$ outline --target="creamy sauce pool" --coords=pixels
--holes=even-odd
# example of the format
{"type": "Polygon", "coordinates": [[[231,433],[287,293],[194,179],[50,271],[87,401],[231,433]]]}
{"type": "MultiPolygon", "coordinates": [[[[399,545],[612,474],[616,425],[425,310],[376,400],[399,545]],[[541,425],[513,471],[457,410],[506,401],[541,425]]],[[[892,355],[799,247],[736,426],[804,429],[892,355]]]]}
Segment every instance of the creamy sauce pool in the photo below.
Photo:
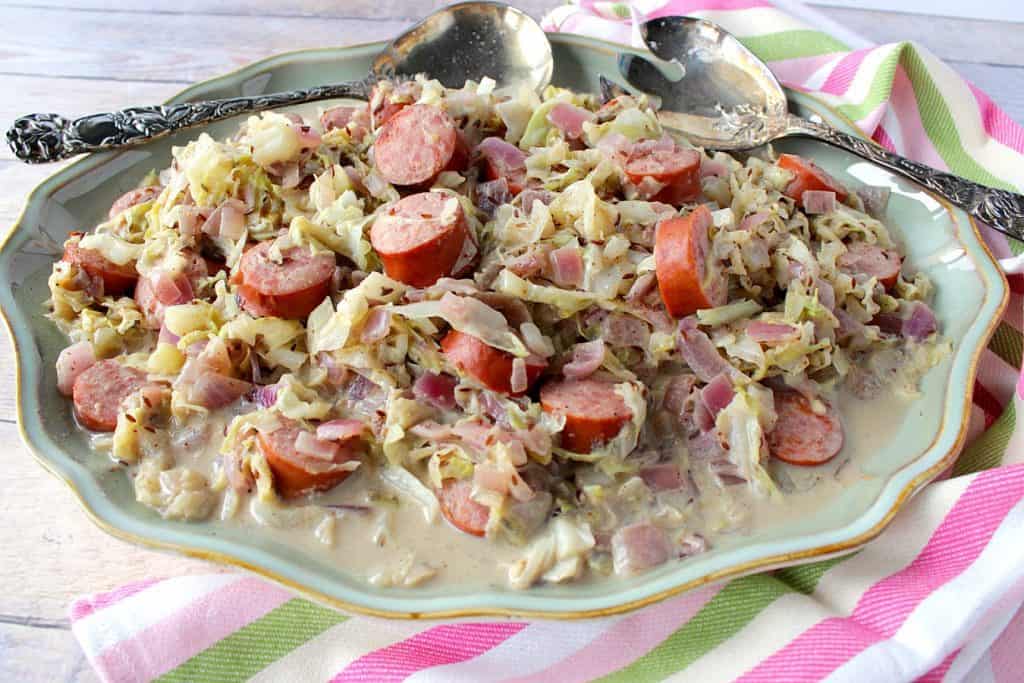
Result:
{"type": "MultiPolygon", "coordinates": [[[[382,481],[375,469],[364,464],[342,484],[325,493],[275,506],[259,502],[255,493],[238,497],[222,490],[210,524],[249,529],[310,556],[331,559],[339,568],[379,585],[413,585],[424,581],[495,586],[505,586],[508,567],[523,555],[524,548],[500,539],[479,538],[462,533],[446,522],[440,513],[429,522],[422,506],[382,481]]],[[[691,519],[691,526],[708,540],[711,551],[721,540],[739,541],[743,536],[802,520],[826,507],[833,498],[862,478],[870,477],[859,463],[884,446],[907,415],[912,400],[892,392],[867,402],[843,391],[833,398],[844,425],[845,439],[843,450],[832,461],[817,467],[798,467],[775,461],[770,469],[783,492],[783,499],[777,502],[752,495],[744,484],[730,487],[729,496],[742,522],[723,532],[708,525],[696,514],[691,519]]],[[[209,438],[201,448],[197,439],[167,445],[166,455],[173,455],[175,465],[196,469],[214,479],[219,457],[219,436],[234,414],[224,411],[206,418],[209,438]]],[[[698,498],[691,506],[696,511],[715,500],[698,498]]],[[[607,578],[590,572],[583,581],[607,578]]]]}

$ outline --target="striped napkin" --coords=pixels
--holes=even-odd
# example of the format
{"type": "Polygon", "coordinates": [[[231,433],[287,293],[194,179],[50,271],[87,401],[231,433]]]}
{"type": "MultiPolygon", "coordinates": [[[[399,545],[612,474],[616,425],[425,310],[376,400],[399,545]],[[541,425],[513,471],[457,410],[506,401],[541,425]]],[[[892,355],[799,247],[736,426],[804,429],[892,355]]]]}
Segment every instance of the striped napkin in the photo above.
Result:
{"type": "MultiPolygon", "coordinates": [[[[967,447],[948,478],[924,489],[877,540],[851,556],[744,578],[688,593],[624,616],[568,623],[508,620],[485,623],[406,622],[346,616],[254,578],[229,573],[154,580],[75,600],[70,609],[73,630],[93,666],[105,681],[217,681],[549,681],[689,679],[703,681],[1016,681],[1020,680],[1024,634],[1024,428],[1017,428],[1016,414],[1024,405],[1024,377],[1020,374],[1024,323],[1024,248],[987,229],[985,239],[1008,271],[1013,292],[1008,310],[980,364],[967,447]]],[[[642,0],[626,3],[580,1],[553,10],[543,21],[547,30],[583,33],[623,42],[637,42],[636,22],[655,16],[685,14],[706,17],[723,25],[769,63],[784,84],[814,92],[843,112],[883,146],[941,169],[1002,188],[1024,190],[1024,132],[986,96],[921,47],[907,43],[873,46],[797,4],[754,0],[642,0]]]]}

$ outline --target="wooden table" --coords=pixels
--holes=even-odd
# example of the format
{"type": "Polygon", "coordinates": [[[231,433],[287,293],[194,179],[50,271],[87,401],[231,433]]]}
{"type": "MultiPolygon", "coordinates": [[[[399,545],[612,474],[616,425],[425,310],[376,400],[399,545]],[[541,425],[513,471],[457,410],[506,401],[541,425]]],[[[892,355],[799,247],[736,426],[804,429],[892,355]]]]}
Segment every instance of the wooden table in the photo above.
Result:
{"type": "MultiPolygon", "coordinates": [[[[390,37],[433,8],[446,4],[441,0],[301,0],[285,3],[269,0],[148,0],[109,11],[107,0],[0,0],[0,24],[5,38],[0,57],[0,125],[5,129],[16,115],[32,111],[53,111],[73,115],[162,101],[184,87],[271,54],[299,48],[358,43],[390,37]]],[[[204,562],[142,550],[109,537],[88,522],[69,490],[38,466],[21,443],[15,425],[13,356],[7,335],[2,335],[0,346],[0,437],[5,474],[0,480],[0,681],[96,680],[69,631],[67,606],[74,595],[107,589],[146,577],[219,570],[204,562]]],[[[926,46],[988,92],[1019,122],[1024,118],[1024,55],[1019,48],[1024,25],[824,7],[821,12],[876,43],[912,39],[926,46]]],[[[6,147],[0,153],[0,226],[11,227],[29,190],[56,167],[31,167],[15,162],[6,147]]],[[[553,0],[515,0],[538,18],[553,0]]]]}

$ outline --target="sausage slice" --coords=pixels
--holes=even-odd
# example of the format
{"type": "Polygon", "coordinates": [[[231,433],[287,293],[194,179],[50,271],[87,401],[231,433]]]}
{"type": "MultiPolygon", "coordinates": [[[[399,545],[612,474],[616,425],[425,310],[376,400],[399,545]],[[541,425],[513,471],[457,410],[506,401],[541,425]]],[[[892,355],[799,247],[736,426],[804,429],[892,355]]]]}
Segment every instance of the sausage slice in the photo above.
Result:
{"type": "Polygon", "coordinates": [[[304,431],[313,434],[293,420],[283,420],[283,424],[270,432],[258,431],[257,442],[274,476],[274,487],[283,498],[294,498],[311,492],[328,490],[339,484],[351,474],[351,470],[341,467],[344,463],[358,459],[362,448],[360,440],[337,447],[337,454],[332,461],[301,453],[296,447],[296,441],[304,431]]]}
{"type": "MultiPolygon", "coordinates": [[[[77,239],[70,239],[65,245],[62,260],[75,265],[80,268],[93,278],[98,278],[102,280],[105,293],[112,296],[120,296],[131,291],[139,277],[134,263],[118,264],[107,259],[98,250],[81,248],[77,239]]],[[[72,233],[70,237],[81,237],[84,233],[72,233]]]]}
{"type": "Polygon", "coordinates": [[[624,425],[633,417],[624,400],[615,390],[615,384],[594,379],[549,381],[540,390],[540,401],[544,411],[565,417],[565,425],[561,434],[561,447],[574,452],[588,453],[596,446],[616,436],[624,425]]]}
{"type": "Polygon", "coordinates": [[[807,398],[796,392],[775,393],[775,407],[778,419],[767,440],[771,455],[790,464],[805,466],[819,465],[833,458],[842,449],[844,438],[842,426],[831,405],[825,402],[826,412],[822,416],[814,413],[807,398]]]}
{"type": "Polygon", "coordinates": [[[835,192],[837,199],[843,203],[849,194],[842,185],[826,172],[811,161],[796,155],[788,154],[781,154],[777,160],[778,166],[793,173],[794,177],[783,191],[786,195],[795,199],[802,206],[803,193],[808,190],[828,191],[835,192]]]}
{"type": "Polygon", "coordinates": [[[84,427],[93,431],[110,432],[114,431],[123,401],[148,383],[146,374],[139,370],[122,365],[114,360],[105,360],[97,363],[81,373],[74,382],[72,390],[73,401],[77,418],[84,427]]]}
{"type": "Polygon", "coordinates": [[[238,292],[241,306],[252,315],[297,319],[304,318],[329,295],[336,262],[332,253],[312,253],[306,246],[294,246],[283,250],[281,263],[273,262],[269,253],[274,241],[268,240],[248,249],[242,257],[237,278],[240,285],[238,292]]]}
{"type": "MultiPolygon", "coordinates": [[[[442,350],[449,361],[462,372],[469,375],[486,387],[494,391],[506,394],[517,395],[526,392],[512,392],[511,382],[514,357],[510,354],[490,346],[473,335],[451,330],[441,341],[442,350]]],[[[526,364],[527,386],[532,385],[544,370],[546,363],[528,358],[526,364]]]]}
{"type": "Polygon", "coordinates": [[[857,242],[847,246],[847,251],[838,257],[837,263],[841,271],[853,276],[877,277],[878,281],[887,289],[891,289],[896,284],[902,265],[902,258],[897,252],[883,249],[875,245],[863,242],[857,242]]]}
{"type": "Polygon", "coordinates": [[[418,104],[405,107],[390,117],[383,125],[373,146],[375,164],[381,176],[390,183],[402,186],[412,186],[424,184],[433,179],[451,163],[459,142],[455,124],[451,117],[439,107],[418,104]]]}
{"type": "Polygon", "coordinates": [[[654,252],[656,272],[660,294],[669,314],[676,318],[682,318],[700,309],[715,307],[725,303],[727,296],[727,283],[722,273],[708,270],[707,261],[709,246],[708,231],[712,224],[711,212],[702,204],[685,217],[668,219],[661,222],[657,228],[654,252]]]}
{"type": "Polygon", "coordinates": [[[695,150],[687,148],[661,149],[647,149],[640,147],[632,152],[624,168],[626,174],[632,183],[639,185],[646,177],[665,186],[649,200],[675,205],[694,201],[701,193],[700,173],[701,155],[695,150]]]}
{"type": "Polygon", "coordinates": [[[458,261],[469,233],[465,215],[460,203],[454,196],[438,192],[424,192],[406,197],[395,203],[376,219],[370,231],[371,244],[377,252],[389,277],[416,287],[427,287],[434,284],[439,278],[451,275],[458,261]]]}
{"type": "Polygon", "coordinates": [[[477,502],[470,497],[472,489],[472,480],[466,479],[461,480],[452,478],[444,480],[441,488],[436,491],[442,514],[453,526],[465,533],[480,537],[484,536],[490,513],[489,508],[477,502]]]}

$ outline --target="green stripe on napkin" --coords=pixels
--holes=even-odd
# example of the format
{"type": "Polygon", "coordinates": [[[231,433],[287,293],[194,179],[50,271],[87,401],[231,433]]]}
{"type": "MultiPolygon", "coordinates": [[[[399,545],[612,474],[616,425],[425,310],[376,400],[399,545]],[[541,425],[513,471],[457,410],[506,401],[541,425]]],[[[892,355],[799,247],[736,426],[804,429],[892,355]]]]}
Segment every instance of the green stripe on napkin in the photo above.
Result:
{"type": "Polygon", "coordinates": [[[231,683],[245,681],[272,663],[331,627],[349,619],[345,615],[296,597],[228,636],[158,679],[165,683],[192,683],[196,681],[216,681],[220,683],[231,683]]]}

